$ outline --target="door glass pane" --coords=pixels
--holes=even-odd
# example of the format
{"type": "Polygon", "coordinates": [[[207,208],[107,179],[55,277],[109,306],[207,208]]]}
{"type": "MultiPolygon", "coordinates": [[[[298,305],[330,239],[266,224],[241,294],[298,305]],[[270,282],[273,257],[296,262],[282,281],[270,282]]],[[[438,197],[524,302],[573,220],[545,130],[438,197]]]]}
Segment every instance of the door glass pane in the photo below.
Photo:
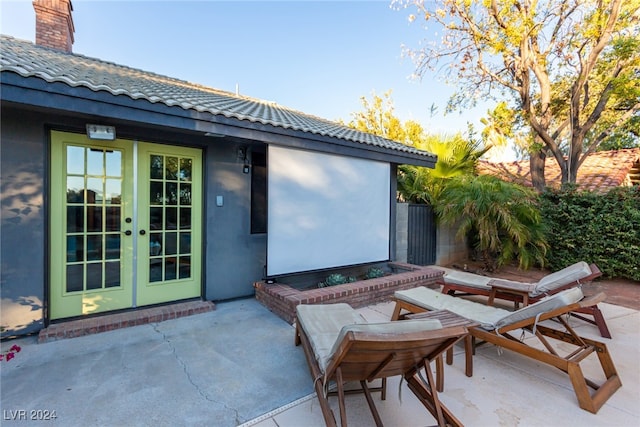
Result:
{"type": "Polygon", "coordinates": [[[180,211],[180,229],[190,229],[191,227],[191,209],[189,208],[181,208],[180,211]]]}
{"type": "Polygon", "coordinates": [[[153,230],[157,230],[162,229],[163,223],[163,208],[159,207],[151,207],[150,210],[150,229],[153,230]]]}
{"type": "Polygon", "coordinates": [[[173,230],[177,229],[177,208],[170,207],[172,208],[166,208],[166,218],[165,229],[169,230],[173,230]]]}
{"type": "Polygon", "coordinates": [[[149,198],[151,205],[149,209],[150,230],[149,239],[149,252],[150,256],[149,271],[150,282],[164,281],[191,277],[191,235],[192,219],[191,219],[193,159],[179,156],[163,156],[154,154],[149,157],[150,170],[149,181],[149,198]],[[177,258],[177,254],[184,255],[177,258]],[[180,233],[175,231],[179,229],[180,233]]]}
{"type": "Polygon", "coordinates": [[[163,156],[155,155],[150,155],[150,175],[151,179],[163,179],[164,160],[163,156]]]}
{"type": "Polygon", "coordinates": [[[105,231],[120,231],[121,225],[121,208],[116,206],[106,206],[105,209],[106,216],[105,217],[106,221],[105,226],[105,231]]]}
{"type": "Polygon", "coordinates": [[[72,265],[68,265],[66,271],[66,292],[83,291],[83,264],[74,264],[72,265]]]}
{"type": "Polygon", "coordinates": [[[103,188],[103,184],[102,179],[98,178],[87,178],[87,203],[102,203],[104,199],[103,188]]]}
{"type": "Polygon", "coordinates": [[[87,152],[87,175],[104,175],[104,154],[103,150],[99,149],[89,149],[87,152]]]}
{"type": "Polygon", "coordinates": [[[99,232],[103,230],[102,221],[102,206],[87,206],[87,231],[92,232],[99,232]]]}
{"type": "Polygon", "coordinates": [[[122,157],[121,159],[122,153],[119,151],[106,151],[106,157],[105,161],[106,165],[106,175],[112,177],[122,177],[122,157]]]}
{"type": "Polygon", "coordinates": [[[87,260],[89,261],[102,260],[102,235],[91,235],[87,237],[87,260]]]}
{"type": "Polygon", "coordinates": [[[150,236],[150,245],[149,252],[150,256],[158,256],[162,254],[162,233],[151,233],[150,236]]]}
{"type": "Polygon", "coordinates": [[[192,205],[191,204],[191,184],[181,183],[180,186],[180,204],[184,206],[192,205]]]}
{"type": "Polygon", "coordinates": [[[165,179],[168,180],[177,180],[178,178],[178,167],[179,161],[177,157],[166,157],[166,172],[165,179]]]}
{"type": "Polygon", "coordinates": [[[167,182],[166,185],[166,191],[165,193],[166,203],[170,205],[176,205],[178,200],[178,194],[177,183],[175,182],[167,182]]]}
{"type": "Polygon", "coordinates": [[[153,180],[150,184],[150,203],[153,205],[162,205],[164,201],[163,192],[163,182],[153,182],[153,180]]]}
{"type": "Polygon", "coordinates": [[[177,252],[177,233],[173,232],[167,232],[169,233],[165,233],[165,254],[168,255],[175,255],[177,252]]]}
{"type": "Polygon", "coordinates": [[[175,280],[177,276],[176,271],[176,258],[172,257],[170,258],[165,258],[165,275],[164,279],[165,281],[170,280],[175,280]]]}
{"type": "Polygon", "coordinates": [[[121,150],[92,149],[80,147],[68,146],[66,152],[67,156],[66,195],[66,270],[66,292],[74,292],[101,289],[107,287],[120,286],[120,267],[122,252],[122,186],[123,166],[121,150]]]}
{"type": "Polygon", "coordinates": [[[122,197],[121,192],[121,183],[122,183],[121,179],[107,179],[105,187],[105,200],[107,204],[121,204],[122,197]]]}
{"type": "Polygon", "coordinates": [[[189,254],[191,251],[191,233],[187,232],[181,232],[180,235],[180,242],[179,248],[180,246],[179,253],[182,254],[189,254]]]}
{"type": "Polygon", "coordinates": [[[121,237],[119,233],[117,234],[106,235],[105,248],[105,259],[110,260],[116,259],[120,259],[121,237]]]}
{"type": "Polygon", "coordinates": [[[191,257],[187,256],[188,257],[181,257],[179,258],[180,262],[179,269],[179,278],[181,279],[183,278],[187,278],[191,277],[191,257]]]}
{"type": "Polygon", "coordinates": [[[87,270],[86,289],[89,290],[99,289],[102,288],[103,281],[102,272],[102,263],[98,262],[99,263],[91,263],[87,264],[87,270]]]}
{"type": "Polygon", "coordinates": [[[84,177],[73,177],[69,176],[67,179],[67,203],[84,203],[84,177]]]}
{"type": "Polygon", "coordinates": [[[84,232],[84,206],[67,206],[67,233],[84,232]]]}
{"type": "Polygon", "coordinates": [[[192,173],[192,159],[181,159],[180,164],[180,181],[191,181],[192,173]]]}
{"type": "Polygon", "coordinates": [[[162,259],[151,259],[149,269],[149,282],[159,282],[163,280],[162,263],[162,259]]]}
{"type": "Polygon", "coordinates": [[[77,262],[84,261],[84,236],[80,235],[81,236],[67,236],[67,262],[77,262]]]}
{"type": "Polygon", "coordinates": [[[112,262],[105,262],[105,288],[117,287],[120,286],[121,281],[120,276],[120,261],[116,261],[112,262]]]}
{"type": "Polygon", "coordinates": [[[84,173],[84,165],[85,167],[84,158],[85,148],[81,147],[73,146],[68,146],[66,154],[67,156],[67,174],[72,175],[70,174],[83,175],[84,173]]]}

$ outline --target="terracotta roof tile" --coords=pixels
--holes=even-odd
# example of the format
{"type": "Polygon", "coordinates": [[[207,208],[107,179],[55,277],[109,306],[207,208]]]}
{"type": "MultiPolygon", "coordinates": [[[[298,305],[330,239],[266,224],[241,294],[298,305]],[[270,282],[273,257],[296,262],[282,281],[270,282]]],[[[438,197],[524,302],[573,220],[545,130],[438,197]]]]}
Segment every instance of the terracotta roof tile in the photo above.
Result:
{"type": "Polygon", "coordinates": [[[133,99],[144,99],[153,103],[161,103],[168,106],[210,113],[240,120],[272,125],[277,127],[316,134],[407,153],[420,157],[437,158],[433,154],[365,132],[358,131],[335,122],[310,115],[271,102],[239,95],[209,87],[76,54],[66,53],[36,45],[30,42],[3,35],[0,38],[2,48],[0,52],[0,71],[16,73],[24,77],[36,77],[49,82],[61,82],[73,87],[85,87],[95,91],[106,91],[117,96],[127,96],[133,99]]]}
{"type": "MultiPolygon", "coordinates": [[[[578,189],[597,192],[606,192],[615,187],[635,185],[640,184],[640,148],[628,149],[597,152],[590,154],[579,168],[576,182],[578,189]]],[[[478,173],[494,175],[505,180],[532,187],[529,160],[521,161],[497,163],[484,161],[480,161],[478,165],[478,173]]],[[[554,158],[547,158],[545,165],[545,178],[547,186],[553,188],[559,188],[561,183],[561,174],[559,166],[554,158]]]]}

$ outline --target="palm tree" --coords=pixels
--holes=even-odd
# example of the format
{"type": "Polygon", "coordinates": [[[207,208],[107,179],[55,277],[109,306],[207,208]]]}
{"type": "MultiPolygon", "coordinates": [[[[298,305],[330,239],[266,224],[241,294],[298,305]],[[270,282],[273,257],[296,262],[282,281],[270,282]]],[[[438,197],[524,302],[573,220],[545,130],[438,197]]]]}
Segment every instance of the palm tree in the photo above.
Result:
{"type": "Polygon", "coordinates": [[[442,191],[450,179],[457,176],[473,174],[479,158],[492,147],[482,147],[480,142],[464,138],[458,133],[454,135],[427,135],[414,142],[413,146],[437,155],[437,161],[434,169],[405,165],[399,167],[398,190],[402,200],[413,203],[426,203],[435,205],[442,191]]]}
{"type": "Polygon", "coordinates": [[[547,245],[540,221],[540,216],[534,192],[514,184],[505,183],[493,177],[475,176],[478,159],[490,149],[492,145],[482,146],[482,142],[471,137],[465,138],[459,133],[454,135],[426,135],[419,123],[408,121],[403,123],[394,116],[390,92],[386,92],[384,98],[374,95],[371,103],[362,97],[364,112],[354,114],[354,119],[349,123],[351,127],[396,140],[437,155],[437,161],[434,169],[404,165],[400,166],[397,180],[399,200],[411,203],[432,204],[441,224],[457,227],[457,237],[469,240],[474,248],[481,253],[489,269],[493,269],[515,258],[519,261],[520,267],[525,269],[535,264],[544,265],[547,245]]]}
{"type": "Polygon", "coordinates": [[[465,238],[470,236],[471,244],[484,260],[487,270],[492,271],[516,258],[520,268],[527,269],[536,264],[544,266],[548,247],[538,205],[537,193],[532,189],[515,184],[505,182],[493,176],[461,176],[450,181],[442,191],[434,208],[441,222],[448,225],[457,225],[457,238],[465,238]]]}

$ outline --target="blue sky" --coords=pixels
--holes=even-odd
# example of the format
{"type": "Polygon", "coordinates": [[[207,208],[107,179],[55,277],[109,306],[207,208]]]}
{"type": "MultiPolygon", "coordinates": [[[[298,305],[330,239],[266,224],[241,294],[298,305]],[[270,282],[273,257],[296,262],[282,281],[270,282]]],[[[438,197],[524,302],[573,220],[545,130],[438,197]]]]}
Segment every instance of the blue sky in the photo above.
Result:
{"type": "MultiPolygon", "coordinates": [[[[415,69],[409,58],[402,58],[402,44],[416,48],[429,35],[420,25],[408,21],[409,10],[393,10],[389,1],[231,1],[73,0],[75,32],[73,52],[233,92],[238,88],[241,94],[270,101],[328,119],[349,121],[353,112],[362,110],[361,98],[392,91],[396,117],[417,120],[429,133],[466,131],[466,123],[471,122],[479,129],[479,119],[489,107],[485,106],[462,113],[443,114],[447,100],[454,89],[441,81],[445,76],[427,75],[420,81],[409,78],[415,69]],[[438,115],[431,117],[431,105],[437,106],[438,115]]],[[[31,0],[1,0],[1,33],[18,38],[35,41],[35,15],[31,0]]]]}

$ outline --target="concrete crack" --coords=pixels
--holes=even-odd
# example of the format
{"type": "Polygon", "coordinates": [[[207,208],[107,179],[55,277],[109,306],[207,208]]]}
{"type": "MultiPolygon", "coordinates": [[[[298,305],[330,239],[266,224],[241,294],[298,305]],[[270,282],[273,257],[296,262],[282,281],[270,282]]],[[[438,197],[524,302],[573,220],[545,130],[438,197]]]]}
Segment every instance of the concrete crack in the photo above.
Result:
{"type": "Polygon", "coordinates": [[[178,355],[176,345],[175,347],[167,335],[158,328],[159,323],[152,323],[151,325],[154,331],[161,336],[163,341],[168,345],[177,363],[181,366],[187,380],[195,389],[202,398],[212,403],[220,405],[231,411],[235,414],[236,425],[241,424],[240,417],[237,409],[229,407],[228,405],[224,403],[211,398],[193,379],[184,360],[178,355]]]}

